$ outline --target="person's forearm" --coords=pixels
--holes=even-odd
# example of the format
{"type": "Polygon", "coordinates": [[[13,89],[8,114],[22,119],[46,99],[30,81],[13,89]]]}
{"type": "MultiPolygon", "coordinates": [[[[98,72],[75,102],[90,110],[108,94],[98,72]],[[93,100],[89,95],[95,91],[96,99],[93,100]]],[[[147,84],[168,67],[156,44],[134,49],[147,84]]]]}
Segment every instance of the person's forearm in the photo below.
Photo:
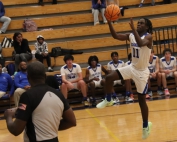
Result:
{"type": "Polygon", "coordinates": [[[67,79],[62,79],[62,82],[68,84],[70,82],[66,80],[67,79]]]}
{"type": "Polygon", "coordinates": [[[59,131],[65,130],[70,128],[76,126],[76,123],[72,123],[64,120],[63,118],[60,122],[59,129],[59,131]]]}
{"type": "Polygon", "coordinates": [[[161,73],[165,73],[165,70],[163,69],[160,70],[161,73]]]}
{"type": "Polygon", "coordinates": [[[114,38],[118,37],[117,36],[117,34],[113,27],[111,23],[111,21],[108,21],[109,28],[112,36],[114,38]]]}
{"type": "Polygon", "coordinates": [[[155,73],[156,74],[160,71],[158,70],[156,70],[155,73]]]}
{"type": "Polygon", "coordinates": [[[71,81],[71,83],[75,83],[81,80],[82,80],[82,78],[78,78],[75,80],[71,81]]]}
{"type": "Polygon", "coordinates": [[[172,72],[175,72],[177,70],[175,69],[173,69],[168,71],[172,72]]]}
{"type": "Polygon", "coordinates": [[[15,132],[16,128],[14,128],[13,121],[12,117],[9,117],[6,119],[7,127],[10,133],[16,136],[19,134],[16,134],[16,130],[15,132]]]}
{"type": "Polygon", "coordinates": [[[89,79],[91,80],[87,79],[86,78],[86,83],[89,83],[93,81],[95,79],[89,79]]]}

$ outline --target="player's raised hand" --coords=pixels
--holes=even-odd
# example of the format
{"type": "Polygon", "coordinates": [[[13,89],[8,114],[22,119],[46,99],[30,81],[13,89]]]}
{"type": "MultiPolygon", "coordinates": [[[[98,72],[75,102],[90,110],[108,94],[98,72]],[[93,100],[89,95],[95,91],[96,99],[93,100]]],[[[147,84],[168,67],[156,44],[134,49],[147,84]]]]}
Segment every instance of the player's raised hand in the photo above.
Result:
{"type": "Polygon", "coordinates": [[[132,30],[135,30],[134,23],[133,24],[133,20],[134,19],[130,18],[130,23],[129,23],[132,30]]]}

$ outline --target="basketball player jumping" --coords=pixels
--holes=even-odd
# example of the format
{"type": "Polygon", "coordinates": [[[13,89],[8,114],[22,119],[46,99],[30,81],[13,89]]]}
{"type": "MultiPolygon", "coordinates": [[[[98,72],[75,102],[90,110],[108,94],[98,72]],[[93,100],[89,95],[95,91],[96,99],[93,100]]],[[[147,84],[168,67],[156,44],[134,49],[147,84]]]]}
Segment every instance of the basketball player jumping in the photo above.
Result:
{"type": "Polygon", "coordinates": [[[132,18],[130,20],[130,26],[132,30],[132,33],[126,34],[117,34],[114,29],[110,21],[108,21],[109,27],[112,35],[114,39],[122,40],[129,40],[130,42],[131,51],[132,55],[132,63],[131,65],[120,68],[112,72],[108,75],[106,76],[105,85],[105,90],[107,95],[105,99],[100,103],[97,106],[97,108],[103,108],[107,106],[112,106],[113,102],[111,98],[113,83],[115,80],[124,79],[122,80],[132,79],[134,80],[137,90],[139,103],[141,110],[143,122],[143,131],[142,138],[145,139],[149,136],[151,129],[152,123],[148,121],[148,107],[146,103],[146,94],[148,87],[148,81],[149,75],[150,73],[148,68],[150,55],[151,54],[152,40],[152,24],[150,20],[145,18],[141,18],[138,22],[137,26],[137,30],[135,30],[135,29],[132,18]]]}

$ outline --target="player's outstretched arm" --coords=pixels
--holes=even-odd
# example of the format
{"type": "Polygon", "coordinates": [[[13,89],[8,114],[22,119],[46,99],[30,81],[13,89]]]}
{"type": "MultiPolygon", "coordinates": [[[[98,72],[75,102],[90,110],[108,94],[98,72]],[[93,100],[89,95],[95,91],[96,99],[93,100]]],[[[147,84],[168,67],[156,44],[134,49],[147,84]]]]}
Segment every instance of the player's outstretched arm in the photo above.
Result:
{"type": "Polygon", "coordinates": [[[123,41],[125,40],[129,40],[129,34],[117,34],[112,25],[111,21],[108,21],[109,28],[113,38],[116,39],[123,41]]]}
{"type": "Polygon", "coordinates": [[[138,33],[134,26],[133,20],[131,17],[130,22],[131,23],[129,23],[135,37],[137,43],[139,47],[145,46],[149,46],[147,47],[151,49],[152,47],[152,36],[153,35],[149,34],[147,36],[146,35],[144,39],[141,39],[141,38],[138,33]]]}

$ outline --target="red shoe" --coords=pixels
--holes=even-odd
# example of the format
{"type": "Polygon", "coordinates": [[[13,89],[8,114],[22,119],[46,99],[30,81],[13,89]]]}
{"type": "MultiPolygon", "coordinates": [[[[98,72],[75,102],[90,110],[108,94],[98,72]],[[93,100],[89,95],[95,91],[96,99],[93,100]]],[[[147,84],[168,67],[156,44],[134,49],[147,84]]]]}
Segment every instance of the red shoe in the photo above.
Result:
{"type": "Polygon", "coordinates": [[[132,94],[130,94],[130,97],[133,101],[134,99],[134,95],[132,94]]]}
{"type": "Polygon", "coordinates": [[[165,89],[164,92],[165,96],[169,96],[170,94],[168,89],[165,89]]]}
{"type": "Polygon", "coordinates": [[[149,99],[150,97],[147,93],[146,95],[146,99],[149,99]]]}

